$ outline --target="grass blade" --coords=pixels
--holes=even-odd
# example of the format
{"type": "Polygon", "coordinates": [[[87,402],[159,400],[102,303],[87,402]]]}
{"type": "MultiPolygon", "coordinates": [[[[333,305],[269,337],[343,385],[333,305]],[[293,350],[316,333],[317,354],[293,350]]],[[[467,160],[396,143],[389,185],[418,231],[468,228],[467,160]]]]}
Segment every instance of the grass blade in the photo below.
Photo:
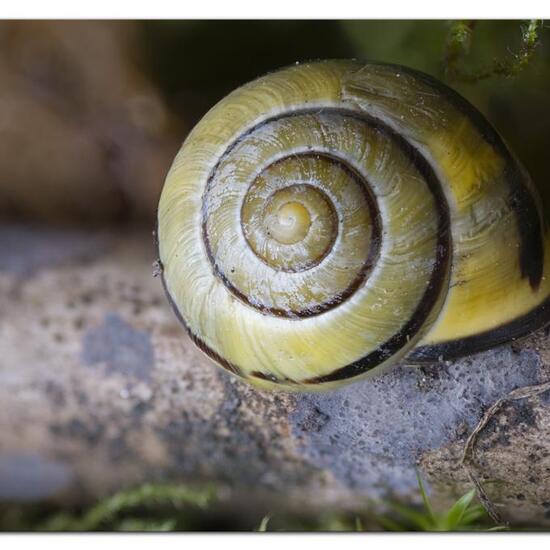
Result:
{"type": "Polygon", "coordinates": [[[266,532],[270,519],[271,519],[269,515],[267,515],[263,517],[257,529],[255,530],[258,532],[266,532]]]}
{"type": "Polygon", "coordinates": [[[445,530],[454,530],[463,525],[463,518],[473,499],[476,493],[474,488],[457,500],[447,513],[443,519],[444,519],[445,530]]]}
{"type": "Polygon", "coordinates": [[[427,513],[430,517],[433,522],[435,522],[436,518],[428,498],[424,485],[418,470],[417,469],[416,475],[423,502],[427,513]]]}

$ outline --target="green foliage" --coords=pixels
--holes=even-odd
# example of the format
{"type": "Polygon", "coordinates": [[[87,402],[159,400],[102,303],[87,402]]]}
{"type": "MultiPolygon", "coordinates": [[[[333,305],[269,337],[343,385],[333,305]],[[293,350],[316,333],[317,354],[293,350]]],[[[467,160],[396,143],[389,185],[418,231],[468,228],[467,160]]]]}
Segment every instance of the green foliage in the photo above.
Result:
{"type": "Polygon", "coordinates": [[[540,40],[540,32],[542,28],[542,20],[530,20],[526,26],[522,28],[519,51],[505,59],[497,59],[489,66],[475,70],[469,70],[464,67],[464,57],[469,53],[475,26],[475,21],[454,21],[450,27],[445,58],[445,75],[451,81],[460,81],[468,83],[475,83],[494,76],[512,77],[522,71],[529,63],[535,52],[540,40]]]}
{"type": "MultiPolygon", "coordinates": [[[[423,503],[421,508],[404,505],[396,502],[388,503],[389,511],[385,514],[381,515],[368,510],[359,516],[351,517],[340,514],[325,515],[317,518],[317,523],[311,527],[304,525],[300,530],[319,531],[391,531],[395,532],[414,531],[440,532],[463,531],[484,531],[503,530],[503,526],[495,526],[483,507],[475,502],[476,491],[473,489],[461,497],[448,510],[436,510],[430,501],[423,483],[419,475],[417,474],[420,495],[423,503]]],[[[279,521],[277,527],[271,530],[296,530],[291,518],[286,518],[286,526],[284,521],[279,521]]],[[[263,531],[268,524],[265,517],[257,531],[263,531]]]]}
{"type": "MultiPolygon", "coordinates": [[[[52,511],[40,517],[35,505],[24,512],[13,505],[0,510],[0,530],[49,531],[184,531],[208,530],[203,521],[198,522],[196,512],[201,511],[207,516],[213,514],[213,507],[218,501],[214,487],[192,488],[180,485],[156,484],[146,484],[133,489],[121,491],[80,512],[52,511]],[[11,514],[4,514],[7,509],[11,514]]],[[[448,510],[436,511],[430,502],[420,477],[418,481],[424,508],[419,509],[396,503],[391,503],[389,513],[380,516],[367,511],[360,517],[346,514],[326,513],[314,518],[297,517],[293,512],[278,517],[276,524],[272,526],[272,516],[265,515],[254,530],[258,532],[279,531],[454,531],[489,529],[490,520],[481,506],[473,504],[475,490],[470,491],[462,497],[448,510]]],[[[221,528],[214,519],[212,523],[213,529],[221,528]]],[[[230,525],[224,530],[232,530],[230,525]]]]}
{"type": "Polygon", "coordinates": [[[458,71],[458,64],[462,57],[468,54],[470,49],[473,30],[475,25],[474,21],[461,21],[456,21],[451,24],[447,40],[447,44],[445,56],[445,76],[450,80],[456,79],[458,71]]]}
{"type": "Polygon", "coordinates": [[[12,516],[0,522],[1,527],[6,530],[69,531],[169,531],[193,528],[186,520],[186,513],[191,509],[206,510],[217,496],[212,486],[194,489],[179,485],[157,484],[146,484],[136,488],[119,492],[103,500],[81,513],[54,512],[41,519],[34,518],[32,508],[26,518],[24,512],[16,517],[12,516]]]}
{"type": "Polygon", "coordinates": [[[438,512],[434,511],[428,497],[423,482],[417,473],[420,492],[422,497],[424,509],[420,511],[395,503],[391,506],[402,520],[394,521],[390,526],[386,521],[386,526],[392,530],[410,530],[446,532],[451,531],[477,530],[482,529],[482,525],[486,525],[489,519],[485,510],[481,505],[473,503],[476,492],[474,488],[458,499],[449,509],[438,512]]]}
{"type": "Polygon", "coordinates": [[[268,515],[263,517],[257,529],[258,532],[266,532],[270,518],[270,516],[268,515]]]}
{"type": "Polygon", "coordinates": [[[210,486],[203,489],[191,489],[184,486],[172,485],[159,485],[147,484],[134,489],[120,492],[100,502],[87,511],[81,518],[70,516],[59,515],[46,524],[45,528],[51,530],[64,530],[87,531],[96,530],[110,526],[117,530],[174,530],[177,521],[176,517],[155,521],[145,517],[123,517],[133,511],[139,511],[141,516],[145,515],[150,508],[169,508],[176,516],[184,507],[192,506],[205,510],[215,497],[214,489],[210,486]]]}

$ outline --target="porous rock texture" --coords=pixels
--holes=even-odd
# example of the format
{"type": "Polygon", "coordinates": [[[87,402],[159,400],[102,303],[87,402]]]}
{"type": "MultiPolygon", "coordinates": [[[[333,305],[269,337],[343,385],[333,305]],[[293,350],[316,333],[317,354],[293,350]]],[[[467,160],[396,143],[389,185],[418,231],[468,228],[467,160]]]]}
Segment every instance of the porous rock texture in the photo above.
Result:
{"type": "MultiPolygon", "coordinates": [[[[150,232],[126,230],[97,232],[3,224],[0,233],[0,500],[35,501],[50,499],[81,503],[145,481],[213,482],[226,489],[228,500],[259,502],[258,514],[281,508],[320,509],[333,506],[357,508],[394,497],[413,504],[419,501],[416,470],[426,479],[434,500],[446,505],[473,486],[462,460],[467,439],[490,407],[519,388],[539,388],[550,379],[550,348],[545,330],[512,344],[456,361],[420,367],[402,364],[384,375],[326,393],[274,393],[258,391],[217,368],[193,346],[165,300],[160,280],[152,276],[155,249],[150,232]]],[[[534,391],[521,398],[503,401],[477,434],[469,467],[504,520],[519,525],[550,526],[550,391],[534,391]]]]}

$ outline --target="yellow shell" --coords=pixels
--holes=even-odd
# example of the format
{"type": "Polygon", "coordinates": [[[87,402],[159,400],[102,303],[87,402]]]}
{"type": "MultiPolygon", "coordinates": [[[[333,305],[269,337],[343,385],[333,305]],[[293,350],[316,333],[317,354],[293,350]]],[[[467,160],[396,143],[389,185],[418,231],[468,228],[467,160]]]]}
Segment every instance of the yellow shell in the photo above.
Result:
{"type": "Polygon", "coordinates": [[[199,347],[221,366],[259,386],[305,390],[333,387],[378,372],[406,355],[417,361],[440,360],[478,351],[522,335],[548,321],[550,246],[538,199],[527,174],[481,114],[459,95],[428,76],[403,67],[349,61],[323,61],[289,67],[258,79],[232,92],[207,113],[184,142],[166,179],[158,210],[158,241],[165,288],[174,309],[199,347]]]}

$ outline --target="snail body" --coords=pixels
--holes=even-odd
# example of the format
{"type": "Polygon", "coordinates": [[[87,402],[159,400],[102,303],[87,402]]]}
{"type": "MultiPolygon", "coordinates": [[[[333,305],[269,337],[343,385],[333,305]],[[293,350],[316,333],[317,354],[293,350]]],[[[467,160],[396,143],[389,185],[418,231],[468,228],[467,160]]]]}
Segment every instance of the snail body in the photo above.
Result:
{"type": "Polygon", "coordinates": [[[165,289],[174,309],[197,345],[222,367],[259,386],[305,390],[333,387],[377,372],[409,354],[412,361],[439,361],[479,351],[525,334],[546,323],[550,316],[550,244],[537,195],[529,177],[496,132],[464,98],[426,75],[401,67],[345,61],[323,61],[285,68],[236,89],[208,112],[187,138],[169,171],[158,207],[158,237],[165,289]]]}

